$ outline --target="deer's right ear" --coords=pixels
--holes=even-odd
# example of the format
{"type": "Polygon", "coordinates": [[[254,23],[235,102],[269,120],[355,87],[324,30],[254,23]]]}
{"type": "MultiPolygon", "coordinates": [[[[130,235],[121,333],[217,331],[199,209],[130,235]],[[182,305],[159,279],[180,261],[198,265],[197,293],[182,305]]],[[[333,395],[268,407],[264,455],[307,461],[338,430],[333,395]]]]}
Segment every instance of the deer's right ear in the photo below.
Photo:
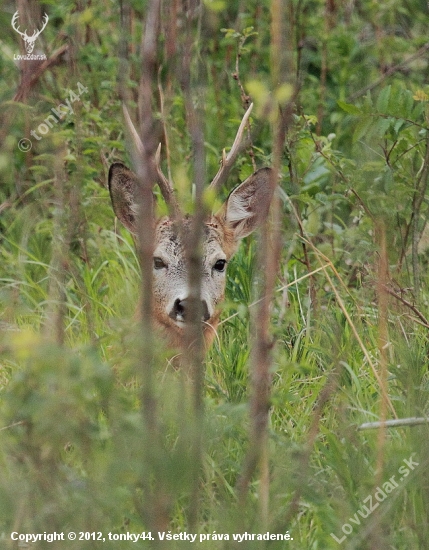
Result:
{"type": "Polygon", "coordinates": [[[136,228],[137,202],[136,200],[138,183],[136,175],[124,165],[121,163],[113,163],[109,169],[108,182],[109,191],[114,212],[117,217],[121,222],[131,233],[136,234],[136,228]]]}

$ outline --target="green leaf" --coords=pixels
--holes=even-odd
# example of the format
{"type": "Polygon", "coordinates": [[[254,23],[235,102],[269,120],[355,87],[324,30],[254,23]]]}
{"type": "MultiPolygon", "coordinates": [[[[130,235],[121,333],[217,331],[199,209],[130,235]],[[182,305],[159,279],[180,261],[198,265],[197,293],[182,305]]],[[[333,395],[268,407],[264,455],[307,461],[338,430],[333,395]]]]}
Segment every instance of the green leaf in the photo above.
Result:
{"type": "Polygon", "coordinates": [[[369,129],[373,123],[373,119],[372,116],[363,116],[359,121],[357,125],[356,126],[353,137],[353,141],[356,142],[360,140],[364,135],[366,135],[369,129]]]}
{"type": "Polygon", "coordinates": [[[382,139],[389,128],[391,123],[392,119],[383,117],[379,117],[372,126],[369,132],[369,138],[372,139],[378,140],[382,139]]]}
{"type": "Polygon", "coordinates": [[[410,118],[412,115],[412,111],[414,107],[414,101],[412,93],[410,90],[405,90],[398,85],[394,85],[396,86],[392,86],[392,91],[390,97],[389,103],[388,114],[395,116],[399,118],[410,118]]]}
{"type": "Polygon", "coordinates": [[[358,115],[362,114],[362,112],[359,108],[352,104],[351,104],[338,100],[337,103],[340,108],[344,111],[352,115],[358,115]]]}
{"type": "Polygon", "coordinates": [[[389,85],[381,91],[377,99],[376,106],[377,111],[384,114],[388,113],[389,101],[390,96],[391,92],[391,86],[389,85]]]}
{"type": "Polygon", "coordinates": [[[404,118],[409,118],[411,115],[414,105],[414,101],[412,93],[410,90],[405,90],[404,93],[405,97],[404,106],[404,112],[405,110],[404,118]]]}
{"type": "Polygon", "coordinates": [[[394,126],[394,130],[395,134],[397,134],[401,128],[405,123],[405,121],[401,119],[399,119],[395,122],[394,126]]]}
{"type": "Polygon", "coordinates": [[[205,0],[204,3],[206,7],[210,10],[214,12],[220,12],[224,10],[225,8],[225,4],[224,0],[205,0]]]}

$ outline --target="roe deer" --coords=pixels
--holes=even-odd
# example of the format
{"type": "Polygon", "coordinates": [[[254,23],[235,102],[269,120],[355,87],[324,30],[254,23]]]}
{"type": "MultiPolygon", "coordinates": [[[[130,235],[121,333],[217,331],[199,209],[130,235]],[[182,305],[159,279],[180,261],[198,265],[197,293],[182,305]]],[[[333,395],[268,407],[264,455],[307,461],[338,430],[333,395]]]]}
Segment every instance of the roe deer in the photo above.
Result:
{"type": "MultiPolygon", "coordinates": [[[[203,332],[206,349],[212,344],[219,320],[218,306],[224,297],[227,264],[235,252],[241,239],[255,230],[267,217],[273,192],[271,168],[263,168],[257,171],[232,191],[218,212],[209,216],[203,228],[202,268],[201,291],[203,332]]],[[[153,292],[154,323],[164,334],[170,346],[179,349],[183,347],[188,308],[188,279],[185,249],[186,237],[192,227],[191,217],[165,216],[154,220],[153,292]]],[[[115,163],[110,166],[108,182],[114,213],[123,224],[136,238],[137,231],[135,217],[138,211],[137,202],[138,177],[122,163],[115,163]]],[[[224,156],[218,173],[210,185],[215,188],[226,180],[227,174],[239,151],[240,140],[252,107],[251,105],[244,117],[229,155],[224,156]]],[[[158,184],[166,201],[175,213],[179,211],[170,184],[159,168],[159,148],[156,159],[158,184]]],[[[124,110],[126,123],[139,149],[143,147],[126,110],[124,110]]]]}

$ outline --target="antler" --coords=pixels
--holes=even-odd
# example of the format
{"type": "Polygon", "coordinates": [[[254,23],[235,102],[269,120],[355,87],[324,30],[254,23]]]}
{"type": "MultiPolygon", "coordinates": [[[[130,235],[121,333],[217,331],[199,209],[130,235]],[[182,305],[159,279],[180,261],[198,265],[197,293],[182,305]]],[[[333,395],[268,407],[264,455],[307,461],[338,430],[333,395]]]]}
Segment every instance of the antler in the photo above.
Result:
{"type": "Polygon", "coordinates": [[[252,102],[244,115],[244,116],[241,122],[231,149],[227,156],[224,148],[222,154],[221,165],[215,177],[212,181],[209,187],[215,190],[219,189],[226,181],[230,171],[240,150],[240,146],[245,128],[251,113],[253,106],[252,102]]]}
{"type": "Polygon", "coordinates": [[[49,18],[47,14],[45,12],[44,16],[43,25],[42,29],[39,30],[37,36],[44,30],[49,20],[49,18]]]}
{"type": "Polygon", "coordinates": [[[172,213],[172,217],[178,217],[180,211],[174,192],[173,188],[170,182],[166,177],[162,171],[160,166],[161,152],[161,143],[159,143],[155,157],[155,161],[158,180],[158,184],[160,188],[165,201],[170,208],[172,213]]]}
{"type": "Polygon", "coordinates": [[[13,16],[12,21],[12,25],[13,29],[17,32],[22,36],[28,38],[26,32],[26,30],[24,33],[20,31],[19,30],[19,25],[18,28],[15,24],[19,17],[19,13],[20,12],[16,11],[13,16]]]}
{"type": "Polygon", "coordinates": [[[32,36],[30,38],[27,34],[27,30],[26,29],[24,33],[20,31],[19,30],[19,25],[17,28],[15,25],[19,17],[19,13],[20,12],[16,11],[12,19],[12,26],[16,32],[17,32],[26,39],[29,40],[34,41],[40,34],[45,28],[49,20],[49,16],[45,13],[44,15],[42,28],[40,30],[36,30],[34,31],[32,36]]]}
{"type": "Polygon", "coordinates": [[[34,42],[38,36],[39,36],[46,26],[48,22],[49,18],[45,12],[44,18],[44,22],[42,27],[40,30],[36,30],[32,33],[34,34],[28,39],[32,42],[34,42]]]}
{"type": "MultiPolygon", "coordinates": [[[[171,212],[172,217],[178,217],[180,211],[174,193],[172,186],[161,170],[160,165],[161,145],[160,143],[155,155],[155,162],[157,181],[163,197],[171,212]]],[[[124,116],[126,125],[131,137],[137,153],[140,157],[145,155],[145,149],[138,133],[132,122],[126,107],[124,103],[123,108],[124,116]]]]}

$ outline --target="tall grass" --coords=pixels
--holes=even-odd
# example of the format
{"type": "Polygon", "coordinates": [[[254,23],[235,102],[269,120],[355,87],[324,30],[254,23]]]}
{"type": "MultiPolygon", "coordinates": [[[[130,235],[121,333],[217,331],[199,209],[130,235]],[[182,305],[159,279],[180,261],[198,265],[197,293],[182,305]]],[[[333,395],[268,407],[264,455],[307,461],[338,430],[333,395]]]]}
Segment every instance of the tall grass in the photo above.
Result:
{"type": "MultiPolygon", "coordinates": [[[[185,369],[175,370],[170,352],[155,334],[150,353],[153,358],[151,397],[157,408],[145,411],[146,357],[138,312],[142,270],[130,235],[114,222],[100,158],[126,157],[119,103],[112,92],[117,76],[116,51],[122,29],[121,78],[131,106],[138,103],[138,46],[146,13],[125,5],[120,28],[119,13],[101,3],[71,12],[64,2],[50,8],[82,44],[77,66],[85,66],[90,99],[82,101],[81,112],[34,148],[34,156],[12,155],[27,112],[17,103],[17,126],[8,114],[9,141],[2,143],[0,166],[5,182],[0,191],[0,527],[4,548],[17,548],[9,533],[78,532],[102,534],[103,540],[41,542],[39,548],[135,548],[135,542],[109,540],[108,534],[152,532],[139,546],[159,548],[226,548],[363,549],[427,549],[429,424],[360,431],[361,424],[385,418],[428,417],[428,284],[425,259],[415,248],[426,214],[423,192],[427,170],[425,99],[415,99],[402,81],[390,93],[351,106],[343,101],[350,89],[359,93],[364,75],[375,82],[376,68],[365,69],[362,57],[392,64],[384,39],[391,38],[392,57],[401,56],[407,45],[380,25],[376,28],[380,49],[365,41],[372,28],[371,9],[382,23],[396,15],[365,1],[361,13],[329,12],[329,3],[312,11],[286,2],[282,9],[292,27],[288,36],[262,16],[282,2],[249,3],[219,11],[214,4],[191,25],[192,37],[174,35],[184,22],[168,2],[162,14],[163,39],[154,97],[163,97],[162,123],[168,166],[177,179],[178,195],[185,209],[191,209],[190,161],[192,139],[187,124],[194,87],[184,92],[173,69],[179,45],[201,50],[191,61],[191,76],[207,80],[197,94],[206,104],[204,151],[209,171],[216,171],[218,153],[233,139],[241,108],[239,83],[252,90],[255,102],[253,157],[242,155],[234,178],[250,175],[254,158],[259,166],[269,162],[273,130],[266,121],[273,105],[267,78],[276,63],[288,62],[300,79],[294,90],[298,116],[289,112],[287,137],[280,139],[273,159],[280,169],[281,249],[269,310],[270,364],[269,405],[257,469],[249,471],[244,499],[239,483],[256,438],[252,434],[252,360],[265,265],[261,265],[261,235],[245,239],[228,268],[226,296],[218,334],[201,367],[200,407],[196,418],[194,377],[185,369]],[[294,541],[233,540],[232,534],[290,533],[294,541]],[[283,39],[298,41],[287,59],[269,60],[273,36],[279,56],[283,39]],[[198,535],[195,543],[158,539],[158,531],[178,534],[191,531],[198,535]],[[369,513],[369,500],[384,486],[385,498],[369,513]],[[313,48],[309,29],[324,43],[320,52],[313,48]],[[224,76],[225,60],[240,73],[231,78],[224,76]],[[96,34],[109,21],[113,33],[96,34]],[[380,236],[381,221],[386,224],[386,244],[380,236]],[[3,171],[5,157],[15,169],[3,171]],[[331,103],[342,100],[343,112],[331,103]],[[394,476],[396,485],[385,485],[394,476]]],[[[72,76],[68,68],[61,66],[43,80],[41,98],[26,126],[61,100],[72,76]]],[[[418,11],[414,28],[405,15],[401,23],[416,43],[423,15],[418,11]]],[[[423,76],[410,68],[413,88],[425,84],[423,76]]],[[[288,86],[273,94],[277,98],[291,99],[288,86]]],[[[10,98],[0,83],[3,111],[10,98]]]]}

